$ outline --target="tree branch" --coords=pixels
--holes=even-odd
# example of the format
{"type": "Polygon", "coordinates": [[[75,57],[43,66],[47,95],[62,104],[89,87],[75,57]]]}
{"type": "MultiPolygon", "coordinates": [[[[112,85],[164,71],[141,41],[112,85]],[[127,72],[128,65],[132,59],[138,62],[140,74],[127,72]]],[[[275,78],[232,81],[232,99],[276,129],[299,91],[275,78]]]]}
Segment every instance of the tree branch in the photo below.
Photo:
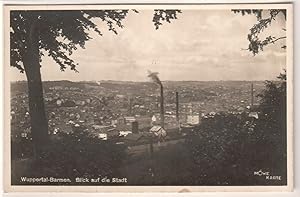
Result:
{"type": "Polygon", "coordinates": [[[276,41],[283,39],[286,39],[288,37],[285,36],[281,36],[283,37],[280,37],[272,41],[269,42],[272,43],[274,44],[276,41]]]}

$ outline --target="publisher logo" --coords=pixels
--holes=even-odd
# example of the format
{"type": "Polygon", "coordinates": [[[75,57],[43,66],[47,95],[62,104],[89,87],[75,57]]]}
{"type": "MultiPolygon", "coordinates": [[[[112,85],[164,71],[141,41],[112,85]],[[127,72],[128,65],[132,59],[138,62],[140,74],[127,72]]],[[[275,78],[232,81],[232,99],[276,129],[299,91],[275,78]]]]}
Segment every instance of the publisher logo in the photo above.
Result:
{"type": "Polygon", "coordinates": [[[267,172],[265,172],[261,170],[257,171],[254,171],[254,175],[261,176],[269,176],[270,174],[270,173],[266,171],[267,172]]]}
{"type": "Polygon", "coordinates": [[[281,176],[276,175],[272,175],[269,171],[264,171],[260,169],[259,171],[254,171],[254,176],[265,177],[266,180],[281,180],[281,176]]]}

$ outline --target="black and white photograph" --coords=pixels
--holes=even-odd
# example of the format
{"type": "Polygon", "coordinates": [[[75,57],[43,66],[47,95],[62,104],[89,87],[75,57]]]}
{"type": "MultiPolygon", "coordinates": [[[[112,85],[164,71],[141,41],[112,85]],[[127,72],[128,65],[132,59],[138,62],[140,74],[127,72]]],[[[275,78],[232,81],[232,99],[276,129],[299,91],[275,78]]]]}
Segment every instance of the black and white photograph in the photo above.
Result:
{"type": "Polygon", "coordinates": [[[293,183],[292,147],[293,125],[293,18],[292,4],[173,5],[151,5],[4,5],[5,71],[5,172],[6,190],[13,191],[39,190],[48,191],[72,188],[76,191],[87,191],[96,187],[98,191],[120,190],[125,191],[151,191],[150,186],[157,186],[155,191],[185,191],[185,185],[188,191],[222,191],[228,189],[246,191],[256,188],[269,191],[291,191],[293,183]]]}

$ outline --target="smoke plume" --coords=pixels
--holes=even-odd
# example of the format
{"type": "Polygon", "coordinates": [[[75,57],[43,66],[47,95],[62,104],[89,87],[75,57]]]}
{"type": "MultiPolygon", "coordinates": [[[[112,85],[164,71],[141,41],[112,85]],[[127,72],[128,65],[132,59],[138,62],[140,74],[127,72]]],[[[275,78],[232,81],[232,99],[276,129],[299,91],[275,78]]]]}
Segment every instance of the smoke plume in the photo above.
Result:
{"type": "Polygon", "coordinates": [[[162,85],[161,81],[158,76],[159,73],[157,72],[151,72],[149,69],[148,72],[148,77],[155,83],[159,85],[162,85]]]}

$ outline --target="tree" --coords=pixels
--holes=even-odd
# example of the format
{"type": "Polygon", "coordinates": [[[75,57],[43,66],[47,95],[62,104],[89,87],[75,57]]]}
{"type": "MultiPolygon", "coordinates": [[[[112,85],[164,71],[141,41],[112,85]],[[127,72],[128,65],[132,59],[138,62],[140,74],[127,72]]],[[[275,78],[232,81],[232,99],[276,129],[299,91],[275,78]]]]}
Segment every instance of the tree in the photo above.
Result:
{"type": "Polygon", "coordinates": [[[188,134],[186,140],[186,146],[189,150],[191,157],[196,165],[195,172],[198,172],[192,180],[197,184],[229,184],[242,185],[253,184],[253,181],[257,181],[256,184],[261,185],[270,184],[265,179],[254,180],[248,176],[249,172],[253,172],[257,169],[267,169],[282,176],[282,182],[279,184],[286,184],[287,167],[287,137],[286,132],[287,118],[286,114],[287,110],[286,95],[286,74],[285,72],[276,77],[280,80],[265,82],[265,88],[258,96],[260,98],[260,105],[255,108],[259,115],[259,119],[255,119],[246,112],[239,114],[233,114],[225,112],[221,112],[212,117],[208,117],[202,120],[201,124],[192,129],[188,134]]]}
{"type": "MultiPolygon", "coordinates": [[[[284,35],[280,37],[271,36],[271,35],[268,36],[262,40],[259,37],[262,32],[271,25],[271,24],[274,19],[275,21],[278,16],[283,15],[286,21],[286,17],[287,13],[285,9],[272,9],[265,11],[267,16],[263,18],[264,10],[260,9],[233,9],[232,11],[235,13],[240,13],[243,15],[249,14],[253,14],[255,15],[257,19],[257,23],[253,25],[250,29],[250,32],[247,37],[249,42],[248,48],[245,50],[248,50],[254,54],[252,55],[255,55],[259,53],[259,51],[263,51],[264,47],[270,44],[274,44],[280,40],[285,39],[286,39],[286,36],[284,35]]],[[[280,47],[284,49],[285,49],[287,45],[284,45],[280,47]]],[[[286,28],[282,28],[282,31],[286,32],[286,28]]]]}
{"type": "MultiPolygon", "coordinates": [[[[93,21],[97,19],[107,24],[109,30],[116,34],[118,28],[123,28],[122,23],[130,10],[65,10],[57,11],[51,10],[43,11],[37,10],[23,11],[11,11],[10,16],[10,65],[16,68],[22,73],[26,74],[28,86],[29,110],[31,121],[31,131],[36,153],[39,155],[45,145],[48,141],[48,125],[43,98],[43,90],[40,69],[42,62],[42,57],[47,54],[58,64],[61,71],[65,71],[68,67],[73,71],[78,72],[77,68],[77,63],[72,60],[69,56],[79,47],[84,48],[86,42],[92,39],[89,35],[89,31],[95,31],[102,37],[101,31],[93,21]]],[[[180,10],[154,10],[153,22],[157,30],[161,24],[163,20],[169,22],[173,19],[176,19],[180,10]]]]}
{"type": "Polygon", "coordinates": [[[280,73],[280,75],[276,78],[280,81],[266,81],[265,83],[266,89],[257,95],[261,100],[258,110],[263,114],[262,118],[263,124],[263,130],[267,131],[269,130],[276,139],[279,148],[278,152],[286,157],[287,133],[287,96],[286,91],[287,93],[286,86],[286,70],[284,73],[280,73]]]}
{"type": "MultiPolygon", "coordinates": [[[[280,144],[283,144],[282,150],[286,150],[287,113],[286,86],[287,75],[286,74],[286,70],[283,71],[285,72],[280,74],[277,78],[281,82],[267,81],[265,82],[266,88],[262,93],[257,96],[261,98],[261,102],[258,109],[261,113],[266,115],[264,121],[266,122],[265,126],[269,128],[273,128],[273,130],[277,130],[281,131],[277,137],[282,140],[280,144]]],[[[258,23],[253,25],[248,35],[249,45],[247,50],[251,52],[255,55],[262,51],[263,51],[264,47],[270,44],[274,44],[278,41],[287,38],[286,35],[280,36],[282,37],[267,36],[264,40],[260,40],[259,35],[267,28],[271,25],[272,21],[276,19],[279,15],[283,15],[283,16],[286,21],[287,13],[287,9],[271,9],[267,10],[257,9],[239,9],[237,10],[231,10],[235,13],[241,13],[242,15],[249,14],[253,14],[256,16],[258,23]],[[263,14],[267,15],[267,17],[263,19],[263,14]]],[[[286,50],[286,44],[280,47],[286,50]]],[[[282,28],[283,31],[286,32],[286,28],[282,28]]]]}
{"type": "MultiPolygon", "coordinates": [[[[264,131],[264,138],[268,138],[277,147],[273,147],[269,152],[273,152],[273,159],[272,163],[276,163],[276,169],[282,173],[286,178],[287,174],[287,138],[287,117],[286,82],[287,78],[286,71],[285,69],[283,74],[282,72],[277,78],[281,81],[265,81],[266,88],[262,93],[257,96],[261,98],[260,104],[257,109],[262,115],[257,123],[256,129],[264,131]]],[[[278,37],[271,36],[267,36],[264,40],[260,40],[259,36],[263,31],[271,25],[272,21],[277,19],[276,18],[282,14],[286,21],[287,14],[287,10],[283,9],[257,10],[251,10],[231,10],[235,13],[241,13],[242,15],[249,14],[255,14],[258,22],[252,26],[248,35],[249,45],[247,49],[249,51],[256,55],[264,49],[264,47],[270,44],[274,44],[280,40],[287,39],[286,35],[278,37]],[[263,13],[268,16],[263,19],[263,13]]],[[[280,47],[286,49],[286,44],[280,47]]],[[[282,28],[282,31],[286,32],[286,28],[282,28]]]]}

